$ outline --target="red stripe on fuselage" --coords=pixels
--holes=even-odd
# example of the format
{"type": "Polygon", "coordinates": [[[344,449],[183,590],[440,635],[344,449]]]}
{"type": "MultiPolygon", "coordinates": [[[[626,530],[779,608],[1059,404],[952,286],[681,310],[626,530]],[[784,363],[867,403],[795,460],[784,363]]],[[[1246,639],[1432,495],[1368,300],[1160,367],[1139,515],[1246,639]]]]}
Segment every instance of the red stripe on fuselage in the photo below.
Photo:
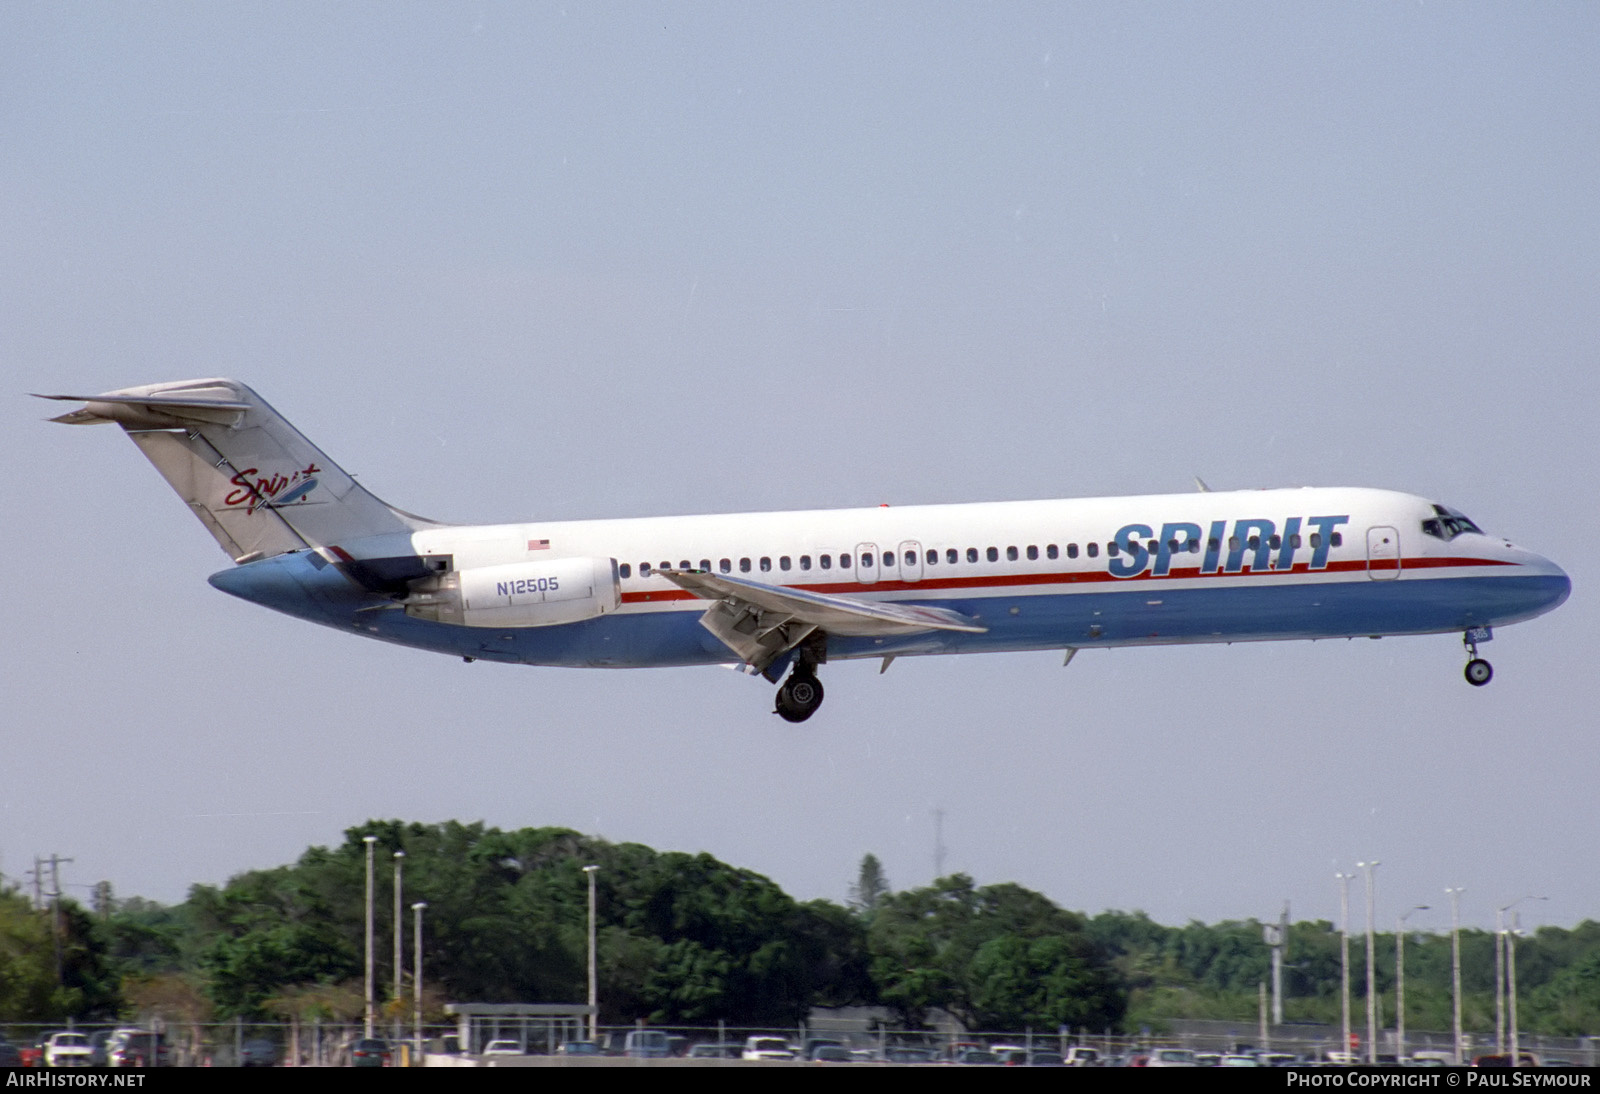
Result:
{"type": "MultiPolygon", "coordinates": [[[[921,590],[998,590],[1033,586],[1180,580],[1204,578],[1208,579],[1320,574],[1363,573],[1370,567],[1366,559],[1333,561],[1322,569],[1313,571],[1308,563],[1297,563],[1289,569],[1246,570],[1239,572],[1202,574],[1199,567],[1170,569],[1168,573],[1159,577],[1148,571],[1129,577],[1117,577],[1104,570],[976,576],[957,578],[935,578],[912,582],[886,580],[870,583],[851,582],[775,584],[774,588],[790,588],[827,594],[845,594],[867,592],[913,592],[921,590]]],[[[1402,570],[1511,565],[1517,564],[1506,560],[1439,557],[1421,557],[1402,560],[1402,570]]],[[[623,603],[652,603],[701,599],[691,592],[677,588],[658,591],[623,593],[623,603]]],[[[1393,569],[1393,560],[1379,560],[1378,569],[1393,569]]]]}

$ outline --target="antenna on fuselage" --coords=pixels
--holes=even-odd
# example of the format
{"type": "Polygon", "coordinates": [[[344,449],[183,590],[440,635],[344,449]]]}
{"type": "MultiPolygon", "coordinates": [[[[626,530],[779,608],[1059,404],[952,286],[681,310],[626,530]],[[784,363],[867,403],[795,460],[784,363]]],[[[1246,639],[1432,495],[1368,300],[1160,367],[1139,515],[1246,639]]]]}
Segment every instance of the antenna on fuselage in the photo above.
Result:
{"type": "Polygon", "coordinates": [[[1207,485],[1203,479],[1195,475],[1194,480],[1196,487],[1199,492],[1206,493],[1212,492],[1211,488],[1207,485]]]}

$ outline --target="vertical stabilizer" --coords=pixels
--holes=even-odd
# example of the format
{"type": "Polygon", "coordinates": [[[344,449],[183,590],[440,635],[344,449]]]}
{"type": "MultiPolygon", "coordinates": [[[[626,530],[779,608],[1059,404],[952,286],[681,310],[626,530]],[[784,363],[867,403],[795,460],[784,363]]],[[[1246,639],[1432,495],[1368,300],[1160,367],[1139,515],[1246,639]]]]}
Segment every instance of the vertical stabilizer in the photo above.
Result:
{"type": "Polygon", "coordinates": [[[69,425],[114,422],[124,429],[236,563],[308,547],[327,546],[371,535],[411,532],[435,523],[394,509],[365,490],[247,386],[227,379],[204,379],[140,386],[93,396],[48,395],[43,398],[85,402],[83,409],[52,419],[69,425]]]}

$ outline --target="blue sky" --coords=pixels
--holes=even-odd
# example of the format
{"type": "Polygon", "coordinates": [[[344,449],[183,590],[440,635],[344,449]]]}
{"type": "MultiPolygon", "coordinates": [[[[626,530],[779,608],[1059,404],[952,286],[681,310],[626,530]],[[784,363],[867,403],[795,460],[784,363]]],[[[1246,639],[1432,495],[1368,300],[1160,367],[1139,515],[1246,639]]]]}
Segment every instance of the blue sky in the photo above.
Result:
{"type": "Polygon", "coordinates": [[[0,871],[15,880],[39,853],[73,856],[67,882],[176,901],[190,884],[285,861],[370,816],[555,826],[715,856],[768,874],[796,896],[843,899],[861,855],[876,852],[895,886],[923,884],[933,872],[933,810],[943,809],[947,868],[1035,887],[1071,909],[1140,908],[1162,920],[1338,916],[1337,872],[1379,858],[1379,918],[1463,886],[1469,923],[1528,893],[1526,923],[1600,918],[1596,785],[1593,573],[1600,148],[1600,12],[1591,5],[820,4],[774,10],[734,4],[16,5],[0,8],[0,359],[5,362],[3,509],[15,559],[0,643],[10,790],[0,800],[0,871]],[[1491,687],[1467,687],[1455,637],[1085,653],[1063,672],[1058,653],[829,666],[827,708],[800,728],[772,717],[768,686],[721,670],[568,671],[465,664],[301,625],[215,593],[203,579],[228,561],[119,432],[51,427],[28,391],[83,392],[213,374],[243,379],[386,501],[442,520],[483,521],[1143,493],[1299,484],[1384,486],[1429,495],[1567,567],[1574,596],[1554,615],[1497,634],[1491,687]]]}

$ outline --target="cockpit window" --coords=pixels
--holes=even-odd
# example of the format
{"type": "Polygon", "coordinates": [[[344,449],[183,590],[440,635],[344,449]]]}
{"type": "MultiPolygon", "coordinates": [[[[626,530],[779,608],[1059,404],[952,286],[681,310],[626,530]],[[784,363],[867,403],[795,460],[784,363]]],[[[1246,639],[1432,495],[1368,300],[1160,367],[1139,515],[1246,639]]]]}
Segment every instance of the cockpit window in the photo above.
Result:
{"type": "Polygon", "coordinates": [[[1480,528],[1468,518],[1459,512],[1434,503],[1433,508],[1436,515],[1421,522],[1422,529],[1426,534],[1447,542],[1464,533],[1483,534],[1480,528]]]}

